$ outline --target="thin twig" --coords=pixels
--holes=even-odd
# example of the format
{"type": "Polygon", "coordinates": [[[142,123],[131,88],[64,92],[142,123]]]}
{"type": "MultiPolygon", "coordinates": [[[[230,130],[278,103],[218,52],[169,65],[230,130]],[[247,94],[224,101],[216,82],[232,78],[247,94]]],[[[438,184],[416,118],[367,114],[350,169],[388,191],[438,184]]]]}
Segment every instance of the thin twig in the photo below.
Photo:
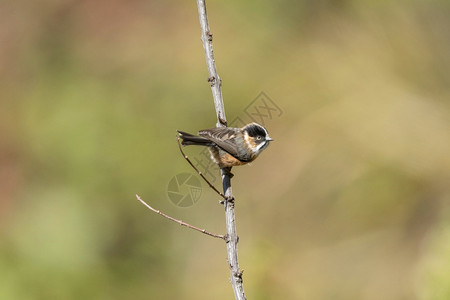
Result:
{"type": "MultiPolygon", "coordinates": [[[[237,251],[238,237],[236,232],[236,228],[234,206],[234,199],[231,187],[231,168],[226,169],[221,169],[222,181],[225,198],[224,203],[227,229],[226,240],[228,260],[230,267],[231,280],[236,300],[246,300],[242,279],[242,273],[239,268],[237,251]]],[[[209,26],[207,17],[205,0],[197,0],[198,9],[200,24],[202,32],[202,39],[209,76],[208,81],[210,84],[213,96],[217,119],[217,127],[227,126],[221,88],[221,80],[216,69],[212,45],[212,35],[209,26]]]]}
{"type": "Polygon", "coordinates": [[[165,214],[160,211],[155,209],[148,204],[140,198],[140,196],[136,194],[136,198],[149,209],[154,212],[168,219],[177,223],[182,226],[185,226],[191,229],[195,230],[212,237],[219,238],[225,240],[225,236],[208,232],[204,229],[199,228],[182,221],[174,218],[165,214]]]}
{"type": "Polygon", "coordinates": [[[177,140],[180,151],[182,155],[192,167],[203,179],[215,192],[223,198],[226,199],[225,195],[222,194],[215,186],[210,183],[202,173],[203,172],[199,171],[184,152],[182,149],[182,145],[181,147],[179,136],[177,136],[177,140]]]}

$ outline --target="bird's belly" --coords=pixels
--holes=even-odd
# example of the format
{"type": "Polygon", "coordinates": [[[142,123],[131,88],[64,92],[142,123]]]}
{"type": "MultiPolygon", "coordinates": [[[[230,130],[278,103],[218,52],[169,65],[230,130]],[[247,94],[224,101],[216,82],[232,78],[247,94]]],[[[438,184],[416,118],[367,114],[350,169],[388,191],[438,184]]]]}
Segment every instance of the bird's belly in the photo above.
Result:
{"type": "Polygon", "coordinates": [[[247,162],[244,162],[237,159],[231,155],[227,153],[223,155],[222,154],[220,162],[219,167],[225,167],[238,166],[247,164],[247,162]]]}
{"type": "Polygon", "coordinates": [[[216,164],[218,164],[219,168],[230,167],[244,165],[248,163],[248,162],[241,161],[228,153],[220,149],[220,150],[215,147],[211,147],[210,150],[212,159],[213,159],[216,164]]]}

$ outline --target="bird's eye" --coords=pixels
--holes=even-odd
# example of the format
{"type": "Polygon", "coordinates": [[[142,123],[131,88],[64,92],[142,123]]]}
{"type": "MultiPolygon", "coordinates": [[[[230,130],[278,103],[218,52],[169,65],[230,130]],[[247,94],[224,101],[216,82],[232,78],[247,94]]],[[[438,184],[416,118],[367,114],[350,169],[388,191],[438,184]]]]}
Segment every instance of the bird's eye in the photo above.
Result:
{"type": "Polygon", "coordinates": [[[261,136],[257,136],[256,138],[257,140],[261,140],[263,138],[261,136]]]}

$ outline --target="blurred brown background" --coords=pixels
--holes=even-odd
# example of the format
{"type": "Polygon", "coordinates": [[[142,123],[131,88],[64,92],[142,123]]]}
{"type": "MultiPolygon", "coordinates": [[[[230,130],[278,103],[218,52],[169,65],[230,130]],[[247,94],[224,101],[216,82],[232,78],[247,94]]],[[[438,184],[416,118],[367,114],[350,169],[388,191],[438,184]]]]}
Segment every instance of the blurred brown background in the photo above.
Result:
{"type": "MultiPolygon", "coordinates": [[[[218,71],[221,77],[228,120],[238,117],[262,90],[284,111],[265,125],[275,141],[252,166],[236,168],[233,183],[236,199],[240,262],[244,271],[244,285],[248,299],[450,299],[450,40],[450,5],[448,1],[328,1],[207,1],[218,71]]],[[[216,195],[204,186],[202,197],[193,207],[179,208],[167,200],[167,183],[176,174],[193,171],[181,157],[174,138],[176,128],[192,132],[215,125],[215,115],[207,75],[195,1],[55,0],[2,0],[0,8],[0,299],[233,299],[224,243],[181,227],[147,210],[135,198],[136,192],[150,204],[172,216],[217,233],[224,233],[224,213],[216,195]]],[[[193,156],[198,149],[185,149],[193,156]]]]}

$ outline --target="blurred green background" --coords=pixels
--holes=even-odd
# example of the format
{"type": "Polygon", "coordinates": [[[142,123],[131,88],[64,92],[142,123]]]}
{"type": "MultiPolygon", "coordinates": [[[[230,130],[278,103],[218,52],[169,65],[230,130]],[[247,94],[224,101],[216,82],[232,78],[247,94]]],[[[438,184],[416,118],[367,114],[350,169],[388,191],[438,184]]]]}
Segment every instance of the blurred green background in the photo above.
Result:
{"type": "MultiPolygon", "coordinates": [[[[266,124],[275,141],[253,165],[234,169],[233,187],[236,199],[240,262],[248,299],[450,299],[450,2],[437,0],[385,1],[328,0],[310,1],[231,1],[207,1],[218,71],[223,80],[224,100],[229,121],[243,114],[245,107],[263,90],[284,112],[266,124]]],[[[224,233],[224,213],[216,195],[204,186],[202,197],[193,207],[179,208],[167,200],[167,184],[174,175],[192,170],[179,154],[175,139],[176,128],[192,132],[215,125],[215,113],[207,76],[195,1],[55,0],[4,0],[0,4],[0,299],[233,299],[224,243],[181,227],[147,210],[135,198],[136,193],[151,205],[179,219],[217,233],[224,233]]],[[[187,154],[196,155],[197,148],[186,148],[187,154]]]]}

